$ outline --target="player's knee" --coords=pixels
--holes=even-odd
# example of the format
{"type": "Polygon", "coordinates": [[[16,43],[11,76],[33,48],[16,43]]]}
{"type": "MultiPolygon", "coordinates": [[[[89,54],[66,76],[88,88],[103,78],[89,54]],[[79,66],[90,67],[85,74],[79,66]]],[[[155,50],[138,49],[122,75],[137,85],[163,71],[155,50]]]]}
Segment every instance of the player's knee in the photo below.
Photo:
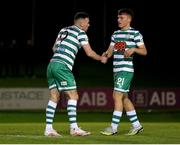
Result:
{"type": "Polygon", "coordinates": [[[53,89],[50,91],[51,97],[50,98],[52,101],[57,103],[58,102],[60,98],[60,94],[58,90],[57,89],[53,89]]]}
{"type": "Polygon", "coordinates": [[[77,91],[75,90],[71,91],[67,91],[66,93],[69,98],[69,99],[78,100],[79,97],[77,91]]]}

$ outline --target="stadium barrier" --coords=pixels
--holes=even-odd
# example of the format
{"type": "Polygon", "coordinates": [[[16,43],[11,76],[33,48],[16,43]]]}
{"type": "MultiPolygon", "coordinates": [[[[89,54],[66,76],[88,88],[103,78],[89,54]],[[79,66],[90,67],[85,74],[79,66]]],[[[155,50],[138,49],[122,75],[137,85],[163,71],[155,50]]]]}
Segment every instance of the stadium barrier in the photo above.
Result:
{"type": "MultiPolygon", "coordinates": [[[[46,88],[0,88],[0,110],[11,110],[15,109],[19,110],[26,109],[43,109],[46,107],[49,97],[49,90],[46,88]]],[[[129,95],[131,99],[137,108],[156,109],[161,108],[180,108],[180,89],[178,88],[148,88],[144,89],[140,88],[134,88],[130,91],[129,95]]],[[[78,103],[78,109],[113,109],[112,88],[80,88],[82,89],[78,89],[78,92],[80,97],[78,103]]],[[[66,108],[67,101],[65,96],[66,95],[62,94],[60,102],[59,101],[58,107],[65,108],[66,108]]]]}

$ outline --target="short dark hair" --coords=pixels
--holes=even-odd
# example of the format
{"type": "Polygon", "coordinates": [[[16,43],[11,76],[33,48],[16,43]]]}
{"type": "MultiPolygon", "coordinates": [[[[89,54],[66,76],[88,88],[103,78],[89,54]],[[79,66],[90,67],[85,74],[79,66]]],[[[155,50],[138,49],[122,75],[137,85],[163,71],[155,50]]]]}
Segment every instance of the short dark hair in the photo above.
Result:
{"type": "Polygon", "coordinates": [[[81,18],[86,19],[84,18],[89,18],[89,15],[85,12],[77,12],[74,17],[74,20],[77,20],[81,18]]]}
{"type": "Polygon", "coordinates": [[[123,8],[119,10],[118,11],[118,15],[126,14],[130,15],[133,20],[134,16],[134,13],[132,9],[128,8],[123,8]]]}

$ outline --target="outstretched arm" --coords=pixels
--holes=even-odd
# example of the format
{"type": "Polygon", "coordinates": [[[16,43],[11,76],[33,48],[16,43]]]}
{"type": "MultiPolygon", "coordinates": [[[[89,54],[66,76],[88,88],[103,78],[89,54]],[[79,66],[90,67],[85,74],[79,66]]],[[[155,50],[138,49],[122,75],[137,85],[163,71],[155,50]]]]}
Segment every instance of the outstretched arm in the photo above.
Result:
{"type": "Polygon", "coordinates": [[[113,47],[114,46],[110,45],[106,52],[104,52],[102,56],[104,56],[108,58],[110,58],[113,54],[113,47]]]}
{"type": "Polygon", "coordinates": [[[104,58],[101,62],[105,64],[106,62],[107,64],[108,58],[110,58],[113,54],[113,46],[110,45],[106,52],[103,52],[102,57],[104,57],[104,58]]]}
{"type": "Polygon", "coordinates": [[[90,45],[88,44],[84,44],[86,45],[82,45],[83,48],[87,56],[95,60],[99,61],[104,62],[103,60],[106,58],[99,55],[93,50],[92,49],[90,45]]]}

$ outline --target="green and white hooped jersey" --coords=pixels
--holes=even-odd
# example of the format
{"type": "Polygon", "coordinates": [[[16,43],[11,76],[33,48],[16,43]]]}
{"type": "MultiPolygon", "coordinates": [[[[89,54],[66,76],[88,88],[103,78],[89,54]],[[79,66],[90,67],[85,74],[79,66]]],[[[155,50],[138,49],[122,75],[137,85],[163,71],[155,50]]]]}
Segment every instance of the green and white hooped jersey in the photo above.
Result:
{"type": "Polygon", "coordinates": [[[74,63],[75,59],[79,49],[80,49],[82,45],[90,43],[88,41],[88,37],[85,32],[86,31],[81,30],[81,29],[74,25],[73,25],[62,29],[61,29],[57,37],[55,44],[55,49],[54,54],[51,60],[52,61],[58,62],[66,64],[69,69],[72,70],[74,63]]]}
{"type": "Polygon", "coordinates": [[[123,71],[126,72],[134,72],[133,63],[133,56],[128,58],[125,58],[123,52],[128,49],[134,48],[143,44],[144,44],[142,34],[141,36],[140,32],[130,27],[128,30],[118,30],[114,32],[111,38],[111,41],[110,45],[114,47],[113,57],[113,71],[114,73],[123,71]]]}

